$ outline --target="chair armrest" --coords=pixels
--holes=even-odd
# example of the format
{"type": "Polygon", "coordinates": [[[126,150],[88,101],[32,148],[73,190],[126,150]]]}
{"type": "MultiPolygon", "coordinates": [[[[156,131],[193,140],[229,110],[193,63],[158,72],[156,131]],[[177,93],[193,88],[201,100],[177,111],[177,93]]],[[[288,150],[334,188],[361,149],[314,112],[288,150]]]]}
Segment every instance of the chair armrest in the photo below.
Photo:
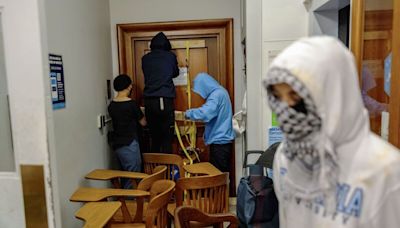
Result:
{"type": "Polygon", "coordinates": [[[125,178],[138,179],[142,179],[149,176],[148,174],[136,172],[123,171],[115,170],[100,169],[96,169],[89,173],[85,176],[86,179],[103,180],[110,180],[116,178],[125,178]]]}
{"type": "Polygon", "coordinates": [[[77,218],[85,221],[85,227],[101,227],[105,226],[115,213],[121,206],[121,202],[90,202],[92,203],[87,203],[82,207],[75,213],[75,217],[77,218]]]}
{"type": "Polygon", "coordinates": [[[101,201],[110,197],[149,197],[150,193],[146,191],[139,190],[123,189],[96,188],[92,188],[80,187],[73,193],[70,199],[70,201],[77,202],[92,202],[101,201]]]}

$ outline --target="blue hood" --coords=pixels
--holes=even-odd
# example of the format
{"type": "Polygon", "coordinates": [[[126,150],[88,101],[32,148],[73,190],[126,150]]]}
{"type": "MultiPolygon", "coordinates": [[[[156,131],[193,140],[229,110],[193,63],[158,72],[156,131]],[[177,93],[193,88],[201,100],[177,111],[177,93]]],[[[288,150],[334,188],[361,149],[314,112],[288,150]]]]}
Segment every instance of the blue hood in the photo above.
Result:
{"type": "Polygon", "coordinates": [[[200,107],[188,110],[184,113],[188,119],[204,121],[205,125],[204,139],[206,145],[215,144],[224,144],[231,143],[234,138],[234,132],[232,126],[232,110],[229,95],[225,88],[218,83],[213,77],[205,73],[200,73],[195,77],[193,91],[198,94],[207,101],[200,107]]]}
{"type": "Polygon", "coordinates": [[[220,87],[220,84],[211,76],[206,73],[199,73],[194,80],[194,82],[193,91],[198,94],[204,99],[206,99],[212,92],[220,87]]]}

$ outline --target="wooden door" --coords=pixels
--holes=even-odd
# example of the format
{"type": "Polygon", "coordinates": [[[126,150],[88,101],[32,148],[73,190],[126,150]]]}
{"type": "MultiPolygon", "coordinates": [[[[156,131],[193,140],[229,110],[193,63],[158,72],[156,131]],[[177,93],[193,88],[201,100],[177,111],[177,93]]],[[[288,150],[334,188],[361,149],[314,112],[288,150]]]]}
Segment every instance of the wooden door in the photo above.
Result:
{"type": "MultiPolygon", "coordinates": [[[[376,82],[376,87],[368,91],[368,95],[379,102],[387,104],[389,116],[389,127],[388,136],[389,142],[400,148],[400,51],[400,0],[352,0],[352,21],[351,50],[354,53],[359,72],[362,72],[362,67],[366,65],[371,71],[376,82]],[[384,91],[384,66],[389,53],[392,53],[391,64],[386,72],[391,72],[390,86],[390,96],[384,91]]],[[[371,128],[377,134],[381,134],[381,115],[370,118],[371,128]]],[[[360,82],[363,82],[362,74],[360,74],[360,82]]]]}
{"type": "MultiPolygon", "coordinates": [[[[363,56],[363,67],[368,68],[374,79],[376,84],[377,85],[366,93],[372,98],[381,104],[388,106],[389,102],[389,97],[384,90],[384,61],[390,53],[392,49],[391,47],[392,41],[392,26],[393,10],[371,10],[366,12],[365,11],[363,56]]],[[[371,130],[380,135],[381,133],[381,115],[375,115],[370,115],[370,122],[371,130]]],[[[360,80],[367,80],[364,76],[360,80]]]]}
{"type": "MultiPolygon", "coordinates": [[[[172,48],[177,57],[179,67],[186,67],[186,46],[189,45],[189,57],[188,61],[189,79],[192,83],[195,76],[201,72],[205,72],[214,77],[222,86],[226,88],[230,96],[232,105],[234,100],[233,85],[233,38],[232,27],[233,23],[232,19],[219,19],[217,20],[185,21],[153,23],[129,24],[117,25],[118,32],[119,52],[119,63],[120,73],[126,73],[132,77],[134,84],[134,90],[132,96],[135,99],[143,106],[143,99],[144,79],[141,64],[142,56],[149,52],[149,44],[151,40],[158,32],[162,31],[167,36],[171,43],[172,48]]],[[[188,109],[188,99],[186,86],[176,86],[175,110],[184,111],[188,109]]],[[[209,149],[205,145],[203,140],[204,124],[197,124],[197,147],[201,150],[200,157],[201,161],[209,161],[209,149]]],[[[191,107],[199,107],[205,102],[201,97],[191,91],[191,107]]],[[[142,152],[150,152],[149,148],[149,139],[145,129],[144,136],[140,143],[142,152]]],[[[232,150],[231,171],[230,173],[231,177],[232,190],[235,188],[234,180],[235,160],[234,152],[232,150]]],[[[173,145],[174,153],[181,154],[180,148],[176,139],[173,145]]]]}

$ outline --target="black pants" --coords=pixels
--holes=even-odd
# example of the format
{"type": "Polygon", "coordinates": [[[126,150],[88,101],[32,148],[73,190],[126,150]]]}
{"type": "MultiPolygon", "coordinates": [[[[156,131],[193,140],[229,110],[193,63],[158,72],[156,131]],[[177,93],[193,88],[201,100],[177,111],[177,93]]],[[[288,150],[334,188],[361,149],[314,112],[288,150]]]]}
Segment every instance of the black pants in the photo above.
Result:
{"type": "Polygon", "coordinates": [[[230,170],[231,157],[232,143],[227,143],[229,144],[211,144],[210,147],[210,163],[212,164],[221,171],[224,172],[229,172],[230,170]]]}
{"type": "Polygon", "coordinates": [[[150,131],[151,139],[151,152],[156,153],[172,153],[172,142],[174,134],[174,127],[173,129],[175,119],[174,114],[174,98],[163,98],[163,105],[160,104],[160,97],[155,98],[145,98],[145,112],[148,125],[150,131]]]}

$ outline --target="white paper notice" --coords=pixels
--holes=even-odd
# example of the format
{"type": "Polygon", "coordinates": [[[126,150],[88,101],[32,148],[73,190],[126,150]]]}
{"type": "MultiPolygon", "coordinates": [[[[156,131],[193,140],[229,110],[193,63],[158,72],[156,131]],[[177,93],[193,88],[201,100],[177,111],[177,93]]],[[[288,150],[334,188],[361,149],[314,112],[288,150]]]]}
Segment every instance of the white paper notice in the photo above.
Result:
{"type": "Polygon", "coordinates": [[[187,85],[187,67],[179,67],[179,76],[175,78],[173,78],[173,82],[175,86],[182,86],[187,85]]]}

